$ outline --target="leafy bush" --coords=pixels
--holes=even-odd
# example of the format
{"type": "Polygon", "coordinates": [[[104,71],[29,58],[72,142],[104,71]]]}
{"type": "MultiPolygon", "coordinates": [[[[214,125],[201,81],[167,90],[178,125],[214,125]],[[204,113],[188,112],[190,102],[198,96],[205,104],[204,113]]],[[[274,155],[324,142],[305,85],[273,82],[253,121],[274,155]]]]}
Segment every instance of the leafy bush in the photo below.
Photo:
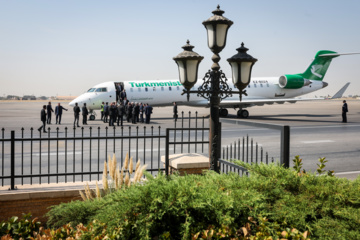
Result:
{"type": "Polygon", "coordinates": [[[0,237],[2,236],[6,236],[6,235],[14,237],[16,239],[21,239],[19,238],[26,239],[32,237],[34,232],[38,232],[40,227],[41,227],[41,223],[37,221],[37,218],[32,219],[32,218],[31,214],[24,214],[20,219],[17,217],[13,217],[6,221],[2,221],[0,224],[0,237]]]}
{"type": "Polygon", "coordinates": [[[48,225],[54,228],[58,228],[69,223],[73,227],[77,225],[82,223],[86,225],[87,224],[92,221],[93,217],[99,209],[103,207],[102,201],[95,200],[93,201],[73,201],[69,203],[62,203],[58,205],[52,206],[50,210],[46,215],[48,218],[48,225]]]}
{"type": "MultiPolygon", "coordinates": [[[[313,239],[360,239],[360,178],[354,181],[323,175],[317,175],[300,170],[302,164],[298,165],[299,171],[283,168],[276,165],[253,165],[238,163],[249,169],[251,177],[240,177],[234,174],[217,174],[213,172],[208,172],[203,176],[196,175],[161,177],[153,178],[147,173],[148,181],[144,184],[138,184],[120,191],[113,192],[105,197],[91,202],[96,210],[82,223],[87,224],[94,220],[93,230],[100,232],[105,228],[109,237],[123,239],[149,239],[153,238],[166,239],[195,239],[208,236],[215,239],[220,237],[246,239],[270,239],[268,237],[290,239],[306,239],[308,234],[313,239]]],[[[60,211],[66,212],[77,211],[74,207],[78,203],[70,203],[52,209],[50,215],[57,215],[58,220],[62,221],[60,211]]]]}

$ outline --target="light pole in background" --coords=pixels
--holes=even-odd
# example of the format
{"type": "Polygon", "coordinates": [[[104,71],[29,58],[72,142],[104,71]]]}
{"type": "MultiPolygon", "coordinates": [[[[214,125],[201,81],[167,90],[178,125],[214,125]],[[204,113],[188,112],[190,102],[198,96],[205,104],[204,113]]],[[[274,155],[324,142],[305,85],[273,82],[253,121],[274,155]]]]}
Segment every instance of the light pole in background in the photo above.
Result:
{"type": "Polygon", "coordinates": [[[247,95],[245,89],[250,81],[252,67],[257,60],[246,53],[249,50],[242,43],[240,48],[237,49],[238,53],[227,60],[231,66],[232,70],[232,79],[234,84],[240,91],[234,91],[228,86],[225,74],[221,71],[218,63],[221,59],[219,54],[226,45],[227,32],[233,23],[232,21],[222,16],[224,12],[219,7],[211,13],[215,14],[203,23],[207,31],[208,46],[214,54],[212,58],[213,63],[210,70],[206,73],[203,79],[203,84],[196,90],[190,90],[195,84],[197,80],[198,67],[203,57],[192,51],[193,47],[188,40],[186,45],[182,47],[185,50],[173,58],[178,65],[180,82],[185,88],[183,94],[187,93],[187,98],[189,101],[190,94],[194,93],[210,101],[210,113],[209,152],[210,169],[219,172],[218,159],[220,156],[220,142],[219,107],[221,100],[226,98],[235,94],[239,94],[240,102],[242,98],[242,94],[247,95]]]}

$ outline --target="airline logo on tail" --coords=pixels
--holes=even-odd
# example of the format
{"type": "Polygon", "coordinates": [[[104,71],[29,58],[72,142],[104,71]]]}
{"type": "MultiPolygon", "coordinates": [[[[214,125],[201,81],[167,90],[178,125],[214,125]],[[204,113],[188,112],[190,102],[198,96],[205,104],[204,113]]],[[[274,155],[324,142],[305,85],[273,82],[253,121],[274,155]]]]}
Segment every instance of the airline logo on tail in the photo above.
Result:
{"type": "Polygon", "coordinates": [[[311,73],[316,76],[320,78],[324,78],[322,77],[324,76],[318,73],[316,73],[316,71],[320,72],[322,67],[324,66],[322,65],[312,65],[311,68],[311,73]]]}
{"type": "Polygon", "coordinates": [[[309,80],[313,80],[322,81],[324,77],[333,58],[334,58],[340,55],[339,54],[333,51],[326,50],[322,50],[317,52],[313,61],[304,73],[298,74],[297,75],[309,80]]]}

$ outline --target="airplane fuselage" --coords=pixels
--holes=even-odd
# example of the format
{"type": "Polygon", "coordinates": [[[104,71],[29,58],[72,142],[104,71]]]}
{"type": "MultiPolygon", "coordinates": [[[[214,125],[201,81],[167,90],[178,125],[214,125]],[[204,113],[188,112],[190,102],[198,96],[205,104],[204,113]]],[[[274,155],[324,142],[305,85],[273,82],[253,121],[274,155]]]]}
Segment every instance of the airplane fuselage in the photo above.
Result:
{"type": "MultiPolygon", "coordinates": [[[[188,102],[186,94],[182,95],[184,89],[178,80],[156,80],[154,81],[123,81],[124,89],[126,90],[127,98],[130,102],[137,102],[148,103],[154,107],[161,106],[169,106],[176,102],[181,105],[198,106],[209,107],[209,101],[196,94],[190,94],[190,99],[188,102]]],[[[272,104],[271,99],[278,101],[282,99],[287,99],[296,97],[316,91],[324,87],[323,81],[313,81],[310,85],[297,89],[285,89],[278,86],[279,78],[253,78],[246,89],[248,96],[242,96],[242,104],[237,93],[225,99],[221,102],[220,106],[226,106],[230,105],[238,108],[241,104],[243,109],[244,108],[261,104],[251,103],[253,99],[257,101],[264,99],[270,102],[266,104],[272,104]]],[[[116,102],[116,95],[115,84],[121,82],[105,82],[95,86],[71,102],[69,106],[73,106],[76,101],[81,107],[85,102],[89,110],[96,110],[100,109],[102,102],[116,102]]],[[[227,82],[234,92],[238,90],[232,83],[230,78],[227,82]]],[[[197,90],[203,81],[200,79],[191,90],[197,90]]]]}

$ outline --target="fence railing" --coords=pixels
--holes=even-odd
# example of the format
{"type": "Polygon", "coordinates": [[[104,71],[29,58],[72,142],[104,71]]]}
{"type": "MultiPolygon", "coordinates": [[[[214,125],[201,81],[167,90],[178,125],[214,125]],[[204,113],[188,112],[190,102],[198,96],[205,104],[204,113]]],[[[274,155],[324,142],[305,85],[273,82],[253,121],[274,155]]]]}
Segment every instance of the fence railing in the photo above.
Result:
{"type": "MultiPolygon", "coordinates": [[[[249,142],[249,136],[247,135],[239,139],[232,144],[222,148],[222,158],[224,158],[220,161],[220,168],[222,172],[226,173],[229,171],[237,171],[242,174],[247,172],[245,168],[239,167],[235,167],[231,160],[236,159],[248,163],[260,163],[260,162],[268,164],[270,161],[274,163],[274,157],[269,158],[268,152],[264,152],[263,146],[259,148],[259,146],[257,142],[254,144],[252,137],[249,142]]],[[[267,124],[261,123],[227,119],[222,119],[221,122],[226,123],[230,123],[236,125],[240,125],[251,126],[259,128],[265,128],[272,129],[276,130],[280,132],[280,156],[279,160],[280,164],[287,168],[290,166],[290,127],[285,125],[267,124]]]]}
{"type": "Polygon", "coordinates": [[[127,153],[136,160],[141,159],[142,164],[148,164],[147,171],[155,175],[160,171],[168,172],[161,160],[161,156],[168,156],[171,150],[176,153],[191,152],[203,152],[209,148],[204,140],[208,138],[208,128],[204,127],[204,118],[198,118],[197,113],[192,117],[185,118],[183,112],[181,117],[174,124],[174,128],[164,130],[162,127],[137,126],[94,128],[90,127],[72,128],[57,128],[53,132],[49,127],[47,133],[43,134],[31,128],[28,132],[22,128],[20,134],[16,134],[14,130],[7,134],[3,127],[0,140],[1,148],[0,174],[1,186],[10,185],[10,189],[15,189],[15,185],[67,182],[100,180],[102,176],[103,165],[109,155],[115,154],[119,164],[123,166],[124,158],[127,153]],[[177,128],[177,125],[186,126],[192,124],[196,128],[177,128]],[[170,149],[170,145],[175,146],[170,149]]]}
{"type": "MultiPolygon", "coordinates": [[[[101,180],[103,165],[109,155],[115,154],[121,167],[122,167],[126,153],[136,161],[141,158],[141,164],[148,164],[147,171],[155,175],[161,170],[168,174],[170,152],[177,153],[182,153],[186,151],[190,153],[203,153],[208,154],[209,128],[205,126],[205,117],[199,118],[197,113],[192,117],[190,111],[188,117],[184,117],[184,111],[178,121],[174,121],[174,127],[165,129],[159,127],[133,125],[135,126],[95,128],[90,127],[72,128],[57,128],[53,132],[49,127],[46,135],[36,131],[32,128],[26,132],[23,127],[18,135],[13,131],[6,133],[3,127],[0,140],[1,148],[0,174],[1,186],[10,185],[10,189],[15,189],[15,185],[33,184],[101,180]],[[165,156],[165,163],[161,163],[161,156],[165,156]]],[[[220,168],[222,172],[235,171],[241,174],[247,174],[245,169],[229,161],[231,159],[239,159],[245,162],[269,162],[269,156],[256,142],[255,146],[248,136],[242,138],[242,144],[240,139],[222,149],[222,159],[219,159],[220,168]]],[[[288,126],[283,126],[226,119],[222,119],[222,123],[228,123],[280,130],[280,163],[289,168],[290,130],[288,126]]],[[[271,158],[272,163],[275,158],[271,158]]]]}

